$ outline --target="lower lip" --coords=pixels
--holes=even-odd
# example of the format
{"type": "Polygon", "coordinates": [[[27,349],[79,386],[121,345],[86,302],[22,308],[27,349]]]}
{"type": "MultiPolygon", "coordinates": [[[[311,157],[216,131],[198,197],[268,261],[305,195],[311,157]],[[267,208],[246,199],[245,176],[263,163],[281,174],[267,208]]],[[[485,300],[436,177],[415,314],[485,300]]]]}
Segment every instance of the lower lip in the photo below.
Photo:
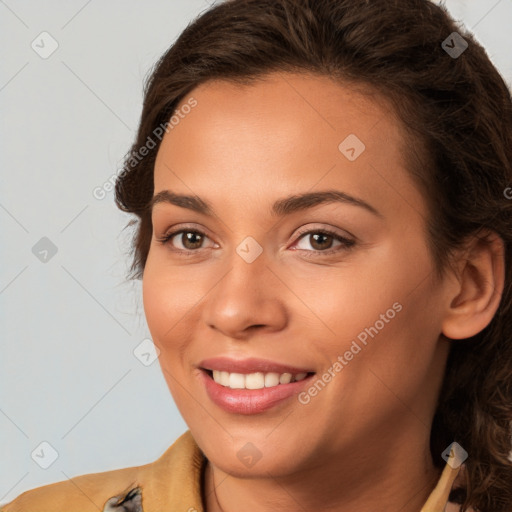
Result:
{"type": "Polygon", "coordinates": [[[309,375],[301,381],[285,384],[281,384],[272,387],[252,390],[244,389],[232,389],[216,383],[210,375],[204,371],[200,372],[208,395],[215,404],[227,412],[232,413],[249,415],[263,412],[292,397],[300,393],[301,389],[308,384],[311,378],[314,374],[309,375]]]}

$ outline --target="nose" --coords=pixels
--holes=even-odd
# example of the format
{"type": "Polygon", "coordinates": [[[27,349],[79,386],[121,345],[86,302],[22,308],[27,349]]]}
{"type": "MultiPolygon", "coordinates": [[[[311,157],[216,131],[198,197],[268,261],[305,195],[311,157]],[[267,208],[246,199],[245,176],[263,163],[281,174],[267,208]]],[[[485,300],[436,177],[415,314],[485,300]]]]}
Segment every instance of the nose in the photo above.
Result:
{"type": "Polygon", "coordinates": [[[281,280],[277,277],[275,271],[271,270],[263,253],[255,260],[249,263],[235,253],[230,260],[230,268],[218,282],[208,295],[203,307],[202,316],[203,320],[210,328],[218,331],[227,337],[235,339],[246,339],[253,335],[254,331],[264,330],[270,332],[278,331],[286,327],[289,317],[286,302],[288,290],[281,280]]]}

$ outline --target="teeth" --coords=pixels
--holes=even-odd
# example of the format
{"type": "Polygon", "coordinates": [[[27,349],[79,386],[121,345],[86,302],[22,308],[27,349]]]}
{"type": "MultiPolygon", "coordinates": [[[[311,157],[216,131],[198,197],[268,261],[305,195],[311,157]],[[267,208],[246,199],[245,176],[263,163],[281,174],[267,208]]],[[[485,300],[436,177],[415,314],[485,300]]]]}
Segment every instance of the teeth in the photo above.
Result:
{"type": "Polygon", "coordinates": [[[290,383],[292,378],[292,374],[288,373],[284,373],[280,375],[279,380],[280,384],[285,384],[290,383]]]}
{"type": "Polygon", "coordinates": [[[231,373],[224,371],[213,370],[213,379],[217,384],[234,389],[261,389],[270,387],[274,387],[281,384],[285,384],[302,380],[306,378],[307,374],[306,372],[296,374],[286,373],[280,374],[271,372],[267,373],[259,372],[249,374],[231,373]]]}
{"type": "Polygon", "coordinates": [[[270,387],[277,386],[279,383],[279,374],[277,373],[267,373],[265,376],[265,387],[270,387]]]}
{"type": "Polygon", "coordinates": [[[229,386],[229,372],[225,371],[221,371],[220,374],[220,378],[219,382],[224,386],[229,386]]]}
{"type": "Polygon", "coordinates": [[[242,389],[246,387],[245,384],[245,376],[242,374],[235,373],[231,373],[230,375],[229,373],[229,387],[233,389],[242,389]]]}
{"type": "Polygon", "coordinates": [[[245,377],[245,387],[248,389],[260,389],[264,388],[265,384],[264,373],[258,372],[257,373],[247,374],[245,377]]]}

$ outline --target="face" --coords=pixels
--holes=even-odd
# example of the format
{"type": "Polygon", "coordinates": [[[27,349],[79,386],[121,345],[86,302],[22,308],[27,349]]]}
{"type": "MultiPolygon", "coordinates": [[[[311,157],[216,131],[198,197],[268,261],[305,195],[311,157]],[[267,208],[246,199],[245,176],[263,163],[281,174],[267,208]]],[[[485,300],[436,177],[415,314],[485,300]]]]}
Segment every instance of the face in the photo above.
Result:
{"type": "Polygon", "coordinates": [[[144,307],[150,332],[160,351],[160,365],[175,402],[203,452],[214,466],[235,475],[287,475],[349,456],[365,457],[383,451],[395,453],[406,440],[427,440],[448,348],[440,341],[443,287],[435,279],[425,234],[426,202],[405,169],[403,132],[382,97],[367,95],[323,77],[295,74],[271,74],[252,85],[236,85],[223,81],[209,82],[196,88],[182,103],[198,102],[165,136],[158,153],[154,173],[153,235],[143,278],[144,307]]]}

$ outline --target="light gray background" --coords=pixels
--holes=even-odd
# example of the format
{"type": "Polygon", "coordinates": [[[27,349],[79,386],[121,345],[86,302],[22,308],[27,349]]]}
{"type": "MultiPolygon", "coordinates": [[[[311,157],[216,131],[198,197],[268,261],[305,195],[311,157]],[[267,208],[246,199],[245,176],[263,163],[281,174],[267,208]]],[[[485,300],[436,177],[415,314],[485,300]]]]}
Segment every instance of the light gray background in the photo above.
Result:
{"type": "MultiPolygon", "coordinates": [[[[0,0],[0,43],[3,50],[0,73],[1,147],[0,227],[2,234],[0,273],[1,354],[0,363],[0,503],[8,502],[27,489],[83,474],[148,463],[156,459],[187,428],[175,407],[157,363],[145,366],[132,352],[149,335],[142,310],[140,283],[127,283],[129,231],[121,231],[130,218],[116,209],[111,191],[100,201],[91,193],[116,173],[134,138],[141,108],[143,78],[154,63],[192,19],[211,5],[207,0],[100,1],[94,0],[31,2],[18,0],[0,0]],[[57,253],[42,263],[31,250],[42,237],[48,237],[57,248],[57,253]],[[50,49],[51,40],[38,37],[45,30],[60,46],[45,60],[30,47],[34,39],[40,51],[50,49]],[[39,465],[51,462],[53,450],[39,443],[48,442],[59,455],[46,470],[39,465]]],[[[475,33],[508,83],[512,83],[512,0],[448,0],[446,6],[475,33]]]]}

